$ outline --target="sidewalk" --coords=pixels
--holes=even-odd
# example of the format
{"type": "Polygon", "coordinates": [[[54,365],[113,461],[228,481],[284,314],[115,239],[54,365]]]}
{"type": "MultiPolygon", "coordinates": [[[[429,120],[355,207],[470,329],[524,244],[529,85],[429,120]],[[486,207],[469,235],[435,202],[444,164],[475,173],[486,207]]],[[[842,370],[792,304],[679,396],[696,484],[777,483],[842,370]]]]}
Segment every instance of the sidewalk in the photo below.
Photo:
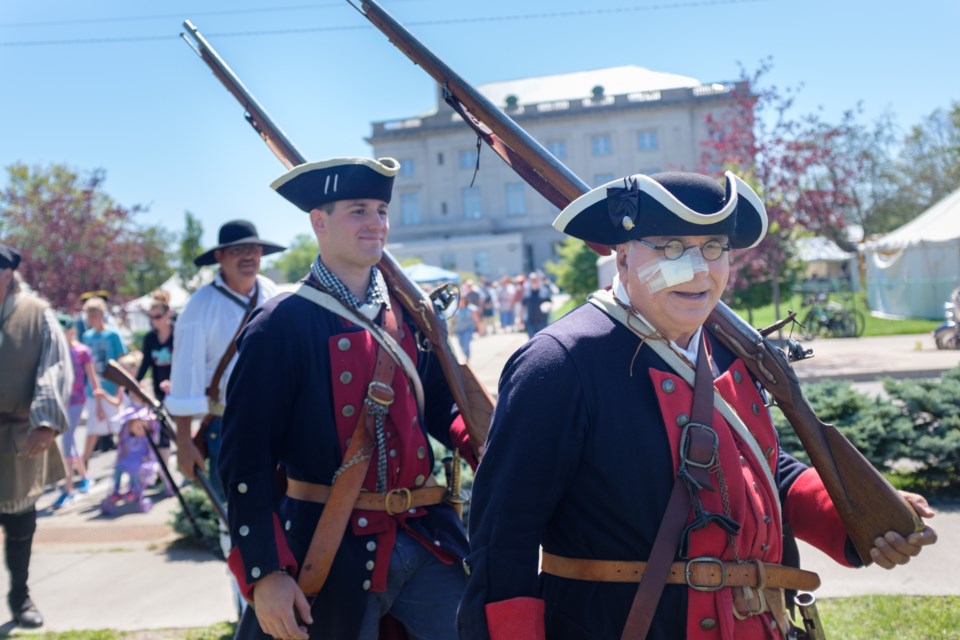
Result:
{"type": "MultiPolygon", "coordinates": [[[[177,537],[169,525],[178,506],[175,496],[158,500],[149,514],[122,509],[112,517],[99,516],[99,504],[111,487],[114,453],[96,455],[90,466],[97,485],[73,504],[53,514],[48,509],[59,493],[51,490],[38,501],[39,516],[30,579],[31,593],[47,621],[42,631],[112,628],[122,630],[173,629],[201,627],[236,618],[226,566],[206,551],[168,548],[177,537]]],[[[811,547],[801,547],[805,567],[820,572],[824,586],[817,592],[820,597],[889,593],[944,595],[960,593],[960,557],[952,551],[960,545],[960,508],[943,509],[931,523],[940,535],[940,543],[907,565],[890,574],[876,567],[859,570],[842,569],[811,547]]],[[[934,377],[960,363],[960,351],[937,351],[929,334],[859,339],[815,340],[803,345],[814,350],[814,357],[794,365],[803,380],[831,377],[865,381],[889,375],[900,377],[934,377]]],[[[524,333],[490,335],[474,340],[471,365],[483,384],[495,394],[500,373],[507,358],[527,340],[524,333]]],[[[0,567],[0,584],[7,585],[6,568],[0,567]]],[[[0,635],[11,632],[10,624],[0,626],[0,635]]]]}

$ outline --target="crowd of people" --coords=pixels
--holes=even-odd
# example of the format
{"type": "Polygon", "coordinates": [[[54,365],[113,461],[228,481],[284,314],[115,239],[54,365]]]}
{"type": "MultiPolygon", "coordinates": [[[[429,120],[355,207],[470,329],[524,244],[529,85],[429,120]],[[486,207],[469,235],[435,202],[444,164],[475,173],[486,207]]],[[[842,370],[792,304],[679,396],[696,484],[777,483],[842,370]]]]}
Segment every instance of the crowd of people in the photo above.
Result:
{"type": "MultiPolygon", "coordinates": [[[[260,272],[261,257],[285,248],[261,238],[254,224],[240,219],[222,224],[216,245],[194,260],[218,268],[215,279],[195,292],[174,322],[166,294],[157,291],[149,308],[151,327],[134,356],[110,321],[102,294],[87,298],[80,318],[59,316],[19,280],[19,251],[0,244],[0,513],[11,580],[8,603],[19,626],[36,627],[44,622],[27,586],[38,495],[63,480],[58,508],[91,486],[87,465],[100,440],[119,438],[113,486],[100,508],[109,513],[123,500],[149,510],[145,490],[171,449],[151,410],[103,375],[112,359],[140,381],[149,373],[151,392],[175,418],[176,461],[184,478],[197,479],[226,510],[221,541],[241,609],[237,639],[513,638],[784,638],[791,629],[783,595],[813,583],[815,576],[783,564],[789,530],[847,566],[903,564],[937,539],[929,525],[906,536],[893,531],[877,539],[867,558],[857,554],[817,472],[780,449],[763,390],[739,358],[704,323],[727,286],[730,252],[757,245],[768,231],[764,206],[748,184],[728,173],[726,186],[691,172],[628,176],[590,191],[563,210],[553,226],[569,235],[616,250],[617,276],[572,313],[547,326],[557,289],[540,274],[465,283],[450,328],[468,359],[473,335],[524,330],[530,338],[505,366],[488,437],[482,442],[467,426],[438,353],[417,342],[421,321],[395,298],[379,268],[390,226],[388,211],[399,163],[394,159],[338,158],[294,167],[270,186],[300,211],[318,243],[318,255],[294,290],[283,292],[260,272]],[[437,484],[432,439],[477,470],[467,537],[452,490],[437,484]],[[84,415],[87,437],[82,446],[75,435],[84,415]]],[[[922,496],[903,494],[922,518],[934,515],[922,496]]]]}

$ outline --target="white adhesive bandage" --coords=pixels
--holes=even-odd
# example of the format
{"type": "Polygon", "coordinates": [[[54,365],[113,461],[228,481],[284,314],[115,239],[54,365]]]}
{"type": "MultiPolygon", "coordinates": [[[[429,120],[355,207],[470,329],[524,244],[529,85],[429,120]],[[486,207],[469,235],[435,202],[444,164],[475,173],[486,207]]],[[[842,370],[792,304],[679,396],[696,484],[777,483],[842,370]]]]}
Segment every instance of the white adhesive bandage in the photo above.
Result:
{"type": "Polygon", "coordinates": [[[647,284],[650,294],[693,280],[697,273],[705,273],[709,272],[709,266],[696,247],[685,252],[680,258],[673,260],[662,257],[638,267],[636,272],[639,282],[647,284]]]}

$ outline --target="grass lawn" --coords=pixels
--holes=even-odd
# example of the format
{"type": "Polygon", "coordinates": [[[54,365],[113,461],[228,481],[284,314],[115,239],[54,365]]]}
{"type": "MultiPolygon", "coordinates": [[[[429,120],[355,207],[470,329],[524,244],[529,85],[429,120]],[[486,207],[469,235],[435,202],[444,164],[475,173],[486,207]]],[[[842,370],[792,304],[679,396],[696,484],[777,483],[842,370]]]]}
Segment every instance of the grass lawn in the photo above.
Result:
{"type": "MultiPolygon", "coordinates": [[[[864,596],[822,600],[818,602],[818,609],[827,638],[834,640],[923,640],[960,639],[960,596],[864,596]]],[[[22,637],[52,640],[227,640],[233,636],[235,624],[221,623],[202,629],[180,629],[128,632],[107,630],[33,634],[17,633],[22,637]]]]}

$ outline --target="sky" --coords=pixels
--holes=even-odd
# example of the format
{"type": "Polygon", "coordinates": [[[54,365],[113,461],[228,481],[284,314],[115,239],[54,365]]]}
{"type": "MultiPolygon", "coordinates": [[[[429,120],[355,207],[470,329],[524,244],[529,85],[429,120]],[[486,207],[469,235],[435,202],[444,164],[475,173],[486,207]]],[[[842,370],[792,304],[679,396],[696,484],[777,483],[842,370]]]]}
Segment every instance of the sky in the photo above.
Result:
{"type": "MultiPolygon", "coordinates": [[[[372,122],[415,116],[436,104],[433,81],[413,64],[345,0],[207,0],[134,3],[115,0],[0,0],[0,168],[17,162],[43,167],[62,162],[83,174],[99,168],[107,172],[103,190],[122,206],[145,205],[136,222],[182,232],[187,210],[204,224],[204,247],[215,246],[218,225],[232,218],[253,220],[263,238],[285,244],[309,229],[307,218],[268,188],[285,169],[243,119],[241,108],[179,36],[183,20],[190,18],[309,160],[373,153],[366,141],[372,122]]],[[[958,78],[960,3],[955,0],[916,0],[910,3],[881,0],[593,0],[488,0],[482,3],[451,0],[381,0],[380,4],[467,81],[476,84],[630,64],[692,77],[705,83],[737,80],[743,68],[754,71],[766,57],[773,58],[767,84],[799,89],[794,116],[819,111],[827,121],[837,122],[844,111],[862,104],[864,123],[890,112],[905,129],[960,99],[958,78]]]]}

